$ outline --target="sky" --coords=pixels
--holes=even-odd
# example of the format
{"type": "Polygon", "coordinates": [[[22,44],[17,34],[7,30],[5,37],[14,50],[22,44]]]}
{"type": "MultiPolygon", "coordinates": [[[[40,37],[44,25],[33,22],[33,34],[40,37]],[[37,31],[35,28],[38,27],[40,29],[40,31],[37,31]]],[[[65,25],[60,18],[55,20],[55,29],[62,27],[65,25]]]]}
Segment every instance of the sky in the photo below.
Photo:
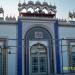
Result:
{"type": "MultiPolygon", "coordinates": [[[[62,20],[62,18],[67,19],[68,17],[68,15],[69,11],[73,11],[71,12],[75,11],[75,0],[45,0],[47,3],[48,1],[48,4],[50,4],[54,5],[55,4],[57,8],[57,12],[56,16],[57,18],[61,18],[62,20]]],[[[4,10],[5,13],[4,14],[6,17],[7,15],[10,16],[11,15],[12,16],[16,16],[17,18],[18,14],[18,6],[17,6],[19,2],[19,0],[0,0],[0,6],[2,6],[4,10]]],[[[38,0],[39,1],[42,3],[44,2],[45,1],[44,0],[38,0]]],[[[22,4],[24,1],[24,0],[20,0],[22,4]]],[[[31,0],[35,2],[38,1],[36,0],[31,0]]],[[[30,0],[25,0],[27,4],[27,2],[30,0]]]]}

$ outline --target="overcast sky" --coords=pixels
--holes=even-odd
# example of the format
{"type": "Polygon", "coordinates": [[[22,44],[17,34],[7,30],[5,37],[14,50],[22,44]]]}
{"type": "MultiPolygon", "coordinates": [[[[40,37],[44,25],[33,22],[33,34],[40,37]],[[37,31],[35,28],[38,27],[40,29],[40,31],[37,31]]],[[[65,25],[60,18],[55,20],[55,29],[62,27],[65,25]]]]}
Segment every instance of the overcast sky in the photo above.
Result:
{"type": "MultiPolygon", "coordinates": [[[[44,0],[47,2],[52,4],[53,6],[55,4],[57,8],[57,17],[59,18],[63,18],[61,17],[65,18],[68,18],[68,15],[69,11],[73,11],[71,12],[75,11],[75,0],[44,0]]],[[[17,7],[19,0],[0,0],[0,7],[2,4],[2,8],[3,7],[5,12],[5,16],[8,15],[8,16],[12,15],[13,17],[13,15],[18,16],[18,5],[17,7]]],[[[45,1],[43,0],[39,0],[41,3],[45,1]]],[[[20,0],[22,4],[24,1],[24,0],[20,0]]],[[[35,2],[38,0],[31,0],[35,2]]],[[[26,0],[26,4],[28,1],[30,0],[26,0]]]]}

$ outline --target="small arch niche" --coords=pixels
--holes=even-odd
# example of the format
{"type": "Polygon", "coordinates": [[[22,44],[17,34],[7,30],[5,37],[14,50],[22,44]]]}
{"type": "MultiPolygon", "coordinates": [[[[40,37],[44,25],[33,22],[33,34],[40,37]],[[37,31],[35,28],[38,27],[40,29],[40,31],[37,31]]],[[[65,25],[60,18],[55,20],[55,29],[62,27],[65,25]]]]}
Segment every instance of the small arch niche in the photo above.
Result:
{"type": "Polygon", "coordinates": [[[37,12],[41,9],[39,8],[37,8],[36,7],[35,12],[37,12]]]}
{"type": "Polygon", "coordinates": [[[28,8],[27,12],[34,13],[34,12],[33,8],[29,7],[31,8],[28,8]]]}
{"type": "Polygon", "coordinates": [[[3,17],[3,14],[1,12],[0,17],[3,17]]]}
{"type": "Polygon", "coordinates": [[[27,11],[25,8],[21,10],[22,13],[26,13],[27,11]]]}
{"type": "Polygon", "coordinates": [[[42,11],[43,13],[48,14],[48,11],[45,7],[42,11]]]}

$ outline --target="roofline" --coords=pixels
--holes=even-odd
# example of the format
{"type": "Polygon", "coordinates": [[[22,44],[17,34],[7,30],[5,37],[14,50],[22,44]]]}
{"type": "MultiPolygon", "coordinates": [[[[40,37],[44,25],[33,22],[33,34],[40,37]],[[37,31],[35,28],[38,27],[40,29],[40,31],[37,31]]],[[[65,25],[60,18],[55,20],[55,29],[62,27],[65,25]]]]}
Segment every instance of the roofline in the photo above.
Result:
{"type": "Polygon", "coordinates": [[[75,22],[67,21],[58,21],[58,25],[60,26],[71,27],[75,27],[75,22]]]}
{"type": "Polygon", "coordinates": [[[9,24],[7,25],[11,24],[15,24],[13,25],[18,24],[18,21],[0,21],[0,25],[3,24],[9,24]]]}

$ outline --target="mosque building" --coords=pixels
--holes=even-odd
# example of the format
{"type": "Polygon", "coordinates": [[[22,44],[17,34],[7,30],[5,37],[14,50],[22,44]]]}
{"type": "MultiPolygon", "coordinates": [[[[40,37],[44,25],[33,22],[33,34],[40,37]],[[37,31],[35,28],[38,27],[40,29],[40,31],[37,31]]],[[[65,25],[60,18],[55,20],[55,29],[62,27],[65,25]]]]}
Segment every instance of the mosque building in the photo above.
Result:
{"type": "MultiPolygon", "coordinates": [[[[1,6],[0,11],[0,15],[3,15],[1,16],[0,17],[0,75],[48,75],[55,74],[68,73],[75,72],[75,21],[67,21],[63,19],[60,20],[56,18],[56,12],[57,14],[56,6],[54,5],[49,4],[46,2],[41,3],[38,1],[34,2],[30,0],[28,3],[18,3],[18,9],[19,15],[17,21],[14,15],[14,17],[9,16],[11,17],[6,16],[4,20],[4,10],[1,6]],[[24,9],[24,13],[23,11],[24,9]]],[[[75,13],[73,12],[74,13],[69,12],[69,17],[71,18],[75,18],[75,13]]]]}

